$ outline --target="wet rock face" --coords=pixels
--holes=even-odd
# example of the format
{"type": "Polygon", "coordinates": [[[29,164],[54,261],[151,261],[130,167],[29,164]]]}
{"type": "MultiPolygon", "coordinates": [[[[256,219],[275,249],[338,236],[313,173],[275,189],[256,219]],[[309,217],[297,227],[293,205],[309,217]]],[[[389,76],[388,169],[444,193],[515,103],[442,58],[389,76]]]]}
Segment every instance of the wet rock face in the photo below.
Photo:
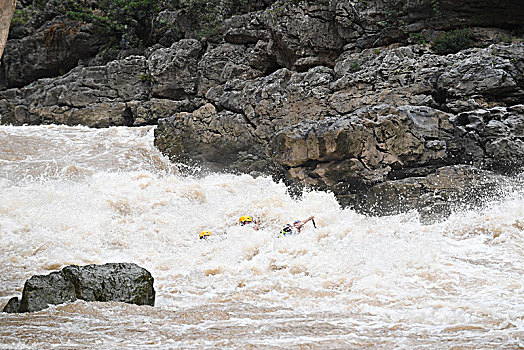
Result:
{"type": "MultiPolygon", "coordinates": [[[[92,24],[85,24],[62,17],[57,17],[37,29],[25,27],[28,33],[17,38],[13,38],[7,42],[5,54],[2,64],[4,75],[0,82],[0,86],[5,88],[22,87],[38,79],[57,76],[64,74],[76,66],[80,60],[94,56],[107,41],[107,38],[95,31],[92,24]]],[[[15,35],[17,30],[16,26],[14,30],[15,35]]],[[[23,28],[18,27],[19,31],[23,28]]]]}
{"type": "Polygon", "coordinates": [[[219,171],[227,169],[247,172],[267,170],[268,165],[265,159],[263,143],[256,135],[253,126],[247,123],[243,115],[227,111],[218,113],[212,104],[207,104],[192,113],[183,113],[174,117],[162,120],[159,126],[160,130],[155,130],[156,135],[155,142],[163,151],[174,159],[191,164],[204,164],[209,170],[219,171]]]}
{"type": "Polygon", "coordinates": [[[483,192],[482,177],[491,185],[497,176],[508,175],[523,165],[524,46],[519,36],[524,30],[524,14],[520,1],[435,1],[343,0],[277,1],[263,0],[245,5],[254,11],[225,21],[221,39],[181,39],[197,29],[184,12],[167,10],[159,14],[156,23],[160,43],[141,51],[122,51],[107,64],[87,51],[103,43],[88,26],[56,27],[64,18],[35,18],[32,25],[14,29],[4,64],[0,68],[0,85],[17,87],[0,92],[0,122],[18,125],[55,123],[101,127],[116,125],[134,126],[159,123],[155,133],[155,145],[172,159],[190,164],[197,163],[211,170],[272,174],[293,186],[306,186],[333,191],[342,204],[367,212],[385,214],[417,208],[429,208],[426,213],[449,210],[448,198],[469,198],[464,191],[432,184],[454,182],[483,192]],[[469,43],[447,55],[438,54],[430,42],[451,29],[468,27],[469,43]],[[41,33],[54,27],[57,35],[67,35],[64,45],[47,45],[45,58],[41,33]],[[78,62],[82,64],[62,75],[34,81],[38,77],[49,76],[57,65],[67,70],[78,62]],[[72,56],[71,47],[85,45],[72,56]],[[27,62],[18,58],[26,54],[27,62]]]}
{"type": "MultiPolygon", "coordinates": [[[[341,203],[372,214],[392,214],[416,208],[425,208],[427,216],[436,211],[450,212],[452,205],[471,203],[479,200],[480,195],[495,192],[496,188],[509,180],[501,174],[510,175],[524,164],[524,147],[521,138],[524,115],[523,105],[465,112],[455,115],[425,106],[401,106],[379,105],[365,108],[340,116],[307,121],[280,127],[278,132],[257,137],[257,123],[248,123],[241,115],[223,111],[218,113],[210,103],[193,113],[162,120],[156,132],[155,142],[161,151],[178,161],[196,161],[214,170],[239,170],[245,172],[268,171],[281,175],[289,185],[295,184],[333,191],[341,203]]],[[[271,125],[267,130],[276,130],[277,126],[271,125]]],[[[263,120],[268,126],[273,121],[263,120]]]]}
{"type": "MultiPolygon", "coordinates": [[[[160,118],[167,117],[177,112],[194,109],[201,104],[198,99],[184,98],[196,89],[192,81],[156,85],[154,93],[150,82],[153,78],[159,81],[163,79],[161,74],[153,76],[149,73],[148,60],[143,56],[130,56],[124,59],[113,61],[104,66],[78,67],[61,77],[53,79],[43,79],[23,88],[0,91],[0,106],[1,122],[17,125],[29,124],[34,125],[55,123],[69,125],[84,125],[92,127],[127,126],[153,124],[160,118]],[[179,91],[179,98],[154,98],[150,96],[169,94],[169,91],[179,91]]],[[[176,77],[178,70],[170,71],[165,69],[163,74],[176,77]]],[[[185,71],[185,65],[179,70],[185,71]]]]}
{"type": "Polygon", "coordinates": [[[414,209],[418,210],[420,221],[424,223],[432,223],[446,218],[454,210],[479,207],[490,201],[495,200],[506,193],[523,185],[522,180],[509,177],[469,165],[464,164],[439,167],[426,176],[415,176],[402,179],[385,181],[375,185],[359,193],[351,204],[358,211],[374,215],[391,215],[409,211],[414,209]]]}
{"type": "Polygon", "coordinates": [[[47,275],[36,275],[27,280],[20,300],[16,297],[12,298],[4,308],[3,312],[15,313],[20,312],[34,312],[47,308],[49,304],[55,305],[74,301],[78,299],[89,301],[98,301],[102,302],[113,301],[123,302],[141,305],[154,305],[155,295],[153,284],[154,280],[149,272],[135,264],[125,263],[110,263],[105,265],[67,266],[58,272],[54,272],[47,275]]]}
{"type": "Polygon", "coordinates": [[[176,42],[169,48],[156,50],[149,58],[148,63],[148,73],[151,77],[152,97],[173,99],[175,100],[189,97],[196,94],[197,90],[197,65],[202,54],[202,47],[199,41],[187,39],[176,42]]]}
{"type": "Polygon", "coordinates": [[[517,172],[524,165],[522,136],[524,135],[524,105],[517,105],[510,107],[496,107],[486,110],[478,110],[460,113],[452,119],[455,126],[455,132],[458,148],[463,150],[462,155],[464,160],[480,167],[496,170],[507,173],[517,172]]]}
{"type": "Polygon", "coordinates": [[[427,107],[406,106],[397,108],[385,105],[369,108],[364,108],[342,117],[325,119],[315,123],[304,123],[283,129],[268,143],[268,152],[276,167],[281,169],[289,183],[299,183],[314,187],[333,191],[343,205],[349,205],[363,212],[382,215],[397,213],[412,209],[430,208],[439,203],[441,211],[449,211],[451,205],[471,203],[479,200],[481,192],[487,195],[508,180],[501,175],[481,169],[492,169],[507,174],[521,167],[524,150],[519,137],[521,124],[524,120],[520,106],[465,112],[458,117],[427,107]],[[469,164],[466,168],[459,164],[469,164]]]}

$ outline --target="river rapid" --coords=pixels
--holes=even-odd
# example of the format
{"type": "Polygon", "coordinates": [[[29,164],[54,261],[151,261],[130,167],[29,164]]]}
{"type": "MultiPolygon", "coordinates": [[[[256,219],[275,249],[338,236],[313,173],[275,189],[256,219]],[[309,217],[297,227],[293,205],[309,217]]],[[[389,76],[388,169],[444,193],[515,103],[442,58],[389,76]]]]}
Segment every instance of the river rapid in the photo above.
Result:
{"type": "Polygon", "coordinates": [[[340,207],[331,193],[311,191],[296,199],[288,194],[284,185],[266,177],[226,174],[206,174],[195,168],[179,168],[166,159],[153,147],[153,127],[94,129],[83,127],[49,126],[24,127],[0,126],[0,306],[12,296],[20,296],[25,280],[36,274],[46,274],[71,264],[81,265],[131,261],[149,270],[155,279],[156,307],[78,301],[27,314],[0,314],[0,349],[176,348],[191,349],[213,348],[324,349],[357,348],[390,349],[523,349],[524,345],[524,195],[513,192],[481,209],[456,213],[444,222],[422,226],[416,212],[387,217],[368,217],[340,207]],[[309,222],[299,236],[275,238],[283,223],[315,215],[316,228],[309,222]],[[242,214],[258,217],[263,222],[259,231],[237,225],[242,214]],[[199,240],[198,233],[206,228],[214,234],[209,240],[199,240]]]}

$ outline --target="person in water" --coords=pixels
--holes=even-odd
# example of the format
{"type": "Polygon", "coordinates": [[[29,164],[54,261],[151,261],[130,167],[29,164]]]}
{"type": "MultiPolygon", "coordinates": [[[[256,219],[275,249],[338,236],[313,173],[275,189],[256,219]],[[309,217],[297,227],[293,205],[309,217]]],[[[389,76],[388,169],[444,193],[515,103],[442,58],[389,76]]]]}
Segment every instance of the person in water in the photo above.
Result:
{"type": "Polygon", "coordinates": [[[316,227],[315,223],[314,222],[314,216],[311,216],[304,220],[297,220],[292,224],[286,224],[279,234],[279,237],[289,235],[296,234],[300,233],[303,227],[307,222],[312,221],[315,227],[316,227]]]}
{"type": "Polygon", "coordinates": [[[205,231],[201,231],[199,235],[199,238],[202,239],[206,240],[211,236],[211,232],[208,230],[203,230],[205,231]]]}
{"type": "Polygon", "coordinates": [[[254,230],[259,230],[259,220],[255,219],[254,219],[250,216],[246,215],[242,215],[239,219],[239,224],[242,226],[248,225],[253,227],[254,230]]]}

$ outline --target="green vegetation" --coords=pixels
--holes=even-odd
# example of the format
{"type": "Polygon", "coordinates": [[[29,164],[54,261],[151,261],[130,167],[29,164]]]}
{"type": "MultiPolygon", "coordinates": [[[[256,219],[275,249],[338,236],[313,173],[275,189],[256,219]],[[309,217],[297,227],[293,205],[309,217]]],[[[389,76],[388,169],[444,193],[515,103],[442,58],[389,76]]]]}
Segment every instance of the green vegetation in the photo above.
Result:
{"type": "Polygon", "coordinates": [[[361,68],[358,62],[354,61],[353,60],[350,64],[350,71],[352,72],[356,72],[360,70],[361,68]]]}
{"type": "MultiPolygon", "coordinates": [[[[96,30],[107,36],[112,43],[123,43],[128,47],[144,48],[154,44],[159,33],[168,29],[176,33],[180,31],[177,23],[166,23],[160,21],[154,22],[158,14],[164,10],[181,11],[185,22],[190,26],[187,33],[180,33],[181,37],[185,35],[196,37],[213,37],[220,34],[224,21],[234,15],[245,13],[253,6],[249,0],[33,0],[32,4],[16,12],[13,22],[14,25],[27,23],[36,10],[56,15],[65,15],[69,20],[81,23],[92,23],[96,30]]],[[[59,31],[49,33],[48,37],[54,39],[60,39],[59,31]]]]}
{"type": "Polygon", "coordinates": [[[434,52],[440,55],[455,53],[467,48],[471,47],[471,36],[469,30],[465,29],[456,29],[445,33],[436,38],[431,42],[431,46],[434,52]]]}
{"type": "Polygon", "coordinates": [[[137,77],[143,82],[151,83],[152,81],[152,76],[149,74],[143,74],[137,77]]]}
{"type": "Polygon", "coordinates": [[[310,4],[321,5],[325,5],[329,4],[329,0],[279,0],[277,1],[276,1],[269,7],[265,10],[266,14],[274,16],[278,16],[282,15],[285,12],[287,4],[296,5],[302,2],[305,3],[310,4]]]}
{"type": "Polygon", "coordinates": [[[410,33],[409,35],[414,41],[415,42],[422,45],[427,45],[426,39],[422,33],[410,33]]]}
{"type": "Polygon", "coordinates": [[[507,44],[511,44],[513,40],[513,38],[509,36],[510,37],[503,35],[501,35],[497,38],[501,41],[500,42],[507,44]]]}
{"type": "Polygon", "coordinates": [[[386,21],[385,26],[393,25],[397,26],[401,26],[405,24],[404,20],[401,18],[407,14],[406,5],[407,7],[407,0],[394,0],[385,2],[385,6],[384,10],[386,21]]]}
{"type": "Polygon", "coordinates": [[[369,6],[370,2],[370,0],[359,0],[359,3],[363,4],[364,8],[367,8],[369,6]]]}
{"type": "MultiPolygon", "coordinates": [[[[132,1],[124,0],[34,0],[32,6],[26,7],[23,11],[27,11],[34,8],[43,11],[51,13],[55,15],[65,15],[71,21],[79,23],[90,23],[94,24],[96,29],[111,38],[120,38],[124,32],[132,32],[136,36],[133,45],[138,47],[151,44],[152,22],[157,13],[162,10],[161,5],[167,5],[160,1],[154,0],[136,0],[132,1]]],[[[61,31],[56,27],[45,33],[45,39],[48,44],[52,41],[60,40],[61,31]]],[[[67,27],[71,26],[68,21],[57,25],[61,27],[67,27]]]]}
{"type": "Polygon", "coordinates": [[[437,19],[438,19],[442,18],[442,14],[440,8],[440,0],[431,0],[431,5],[434,13],[437,19]]]}
{"type": "Polygon", "coordinates": [[[11,26],[23,25],[27,23],[31,17],[30,10],[26,8],[27,9],[16,9],[14,12],[11,22],[11,26]]]}
{"type": "Polygon", "coordinates": [[[214,0],[179,0],[177,6],[178,8],[182,9],[195,24],[198,29],[195,32],[197,38],[206,37],[214,37],[220,33],[225,19],[235,14],[241,13],[241,11],[247,4],[247,0],[232,0],[228,1],[214,0]]]}

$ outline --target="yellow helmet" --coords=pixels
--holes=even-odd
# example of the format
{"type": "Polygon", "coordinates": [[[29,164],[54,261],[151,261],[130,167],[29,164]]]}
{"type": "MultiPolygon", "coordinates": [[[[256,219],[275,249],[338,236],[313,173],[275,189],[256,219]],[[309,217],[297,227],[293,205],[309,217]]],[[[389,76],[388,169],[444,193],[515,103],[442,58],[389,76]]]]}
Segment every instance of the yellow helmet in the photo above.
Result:
{"type": "Polygon", "coordinates": [[[207,239],[207,237],[211,236],[211,232],[209,230],[205,230],[200,232],[199,237],[201,239],[207,239]]]}
{"type": "Polygon", "coordinates": [[[239,224],[243,225],[247,223],[251,223],[253,221],[251,217],[247,215],[242,215],[239,219],[239,224]]]}

